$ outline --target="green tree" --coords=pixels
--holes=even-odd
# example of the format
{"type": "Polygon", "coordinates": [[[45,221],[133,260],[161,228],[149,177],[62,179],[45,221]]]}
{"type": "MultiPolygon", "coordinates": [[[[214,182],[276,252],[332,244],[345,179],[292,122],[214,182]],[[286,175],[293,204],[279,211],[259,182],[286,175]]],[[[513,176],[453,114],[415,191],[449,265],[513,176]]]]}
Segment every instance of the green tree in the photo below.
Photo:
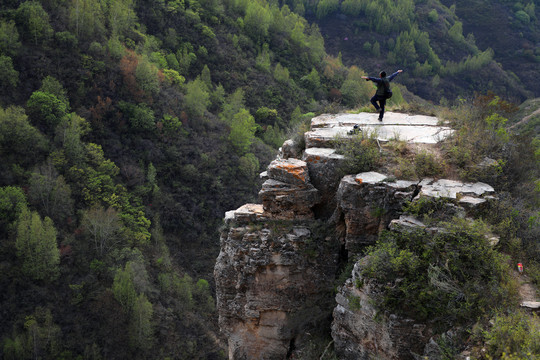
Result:
{"type": "Polygon", "coordinates": [[[83,118],[74,113],[71,113],[63,118],[56,129],[56,141],[59,142],[63,149],[68,162],[72,165],[80,165],[83,163],[85,155],[85,145],[81,138],[87,134],[90,130],[90,127],[87,121],[83,118]]]}
{"type": "Polygon", "coordinates": [[[398,37],[393,51],[391,52],[393,56],[388,55],[393,59],[388,61],[390,61],[393,63],[400,63],[405,65],[409,64],[414,64],[417,59],[418,55],[417,56],[414,40],[408,32],[402,32],[398,37]]]}
{"type": "Polygon", "coordinates": [[[15,360],[24,359],[34,359],[57,358],[60,348],[60,342],[62,335],[60,327],[54,323],[51,311],[47,308],[37,307],[33,314],[25,317],[22,328],[14,331],[14,339],[8,339],[4,343],[4,356],[6,360],[11,359],[15,360]]]}
{"type": "Polygon", "coordinates": [[[322,19],[327,16],[339,10],[340,5],[340,1],[338,0],[320,0],[317,5],[316,11],[316,15],[318,19],[322,19]]]}
{"type": "Polygon", "coordinates": [[[120,102],[119,107],[126,117],[127,116],[132,129],[136,131],[150,131],[154,130],[156,125],[154,112],[146,103],[142,103],[135,105],[130,103],[124,102],[120,102]]]}
{"type": "Polygon", "coordinates": [[[311,71],[308,75],[303,76],[300,80],[303,86],[307,88],[312,91],[314,91],[320,88],[321,84],[321,82],[319,74],[317,70],[313,67],[311,71]]]}
{"type": "Polygon", "coordinates": [[[274,124],[280,120],[278,113],[276,109],[272,109],[263,106],[263,107],[258,108],[254,116],[255,119],[258,124],[269,124],[273,125],[274,124]]]}
{"type": "Polygon", "coordinates": [[[190,115],[196,118],[202,118],[204,115],[210,102],[209,98],[210,96],[204,83],[200,78],[198,78],[186,84],[186,94],[184,98],[184,102],[189,115],[190,115]]]}
{"type": "Polygon", "coordinates": [[[518,20],[524,24],[528,25],[530,22],[530,17],[525,11],[521,10],[520,10],[516,12],[515,15],[518,20]]]}
{"type": "Polygon", "coordinates": [[[35,163],[41,159],[47,149],[48,143],[46,139],[36,128],[29,124],[28,118],[25,114],[23,109],[19,107],[11,107],[4,110],[0,106],[0,151],[4,164],[9,163],[15,163],[21,166],[25,166],[35,163]]]}
{"type": "Polygon", "coordinates": [[[428,16],[428,20],[433,23],[438,21],[439,17],[438,13],[436,9],[432,9],[429,13],[428,16]]]}
{"type": "Polygon", "coordinates": [[[238,113],[234,115],[231,124],[231,130],[228,138],[231,143],[238,153],[242,155],[246,153],[248,150],[255,137],[255,133],[257,126],[253,117],[247,109],[241,109],[238,113]]]}
{"type": "Polygon", "coordinates": [[[224,87],[220,84],[218,84],[215,88],[210,94],[210,100],[213,110],[218,110],[222,108],[224,101],[225,95],[225,91],[224,87]]]}
{"type": "Polygon", "coordinates": [[[279,63],[277,63],[274,69],[274,79],[279,82],[285,84],[289,83],[289,76],[290,78],[289,70],[285,67],[284,67],[279,63]]]}
{"type": "Polygon", "coordinates": [[[354,66],[349,69],[347,77],[342,86],[340,90],[343,96],[344,104],[349,106],[354,107],[367,102],[369,99],[372,92],[372,86],[361,77],[365,74],[361,70],[354,66]]]}
{"type": "Polygon", "coordinates": [[[43,40],[44,41],[48,40],[53,35],[53,30],[49,22],[49,15],[38,1],[26,1],[20,5],[16,12],[16,16],[17,22],[23,30],[23,37],[27,40],[32,40],[37,45],[39,41],[43,40]]]}
{"type": "Polygon", "coordinates": [[[134,305],[137,298],[137,295],[133,281],[131,272],[129,268],[129,264],[126,264],[125,268],[117,270],[115,277],[113,282],[112,289],[115,299],[119,302],[126,313],[130,313],[132,310],[134,305]]]}
{"type": "Polygon", "coordinates": [[[300,47],[302,47],[306,45],[306,38],[305,33],[306,23],[300,19],[297,19],[291,32],[290,36],[293,43],[300,47]]]}
{"type": "MultiPolygon", "coordinates": [[[[248,178],[254,178],[259,173],[260,164],[256,156],[252,153],[248,153],[240,158],[238,167],[241,173],[248,178]]],[[[266,140],[264,141],[269,143],[266,140]]],[[[283,141],[280,142],[283,143],[283,141]]]]}
{"type": "Polygon", "coordinates": [[[11,57],[16,56],[21,46],[19,39],[19,35],[14,21],[8,21],[0,20],[0,55],[3,55],[11,57]]]}
{"type": "Polygon", "coordinates": [[[378,41],[376,41],[373,46],[371,51],[372,51],[373,56],[378,57],[381,55],[380,49],[380,45],[378,41]]]}
{"type": "Polygon", "coordinates": [[[71,0],[69,7],[69,22],[70,28],[78,37],[88,41],[89,40],[101,39],[105,33],[104,18],[104,13],[99,0],[71,0]]]}
{"type": "Polygon", "coordinates": [[[133,307],[130,324],[130,343],[133,349],[146,350],[151,348],[153,341],[153,327],[152,322],[153,308],[150,302],[144,294],[140,294],[135,301],[133,307]]]}
{"type": "Polygon", "coordinates": [[[28,193],[29,201],[46,215],[58,223],[64,221],[68,216],[72,215],[73,207],[73,202],[71,198],[71,189],[66,183],[63,177],[57,173],[51,161],[48,162],[36,169],[30,177],[28,193]]]}
{"type": "Polygon", "coordinates": [[[193,51],[193,47],[188,42],[187,44],[183,44],[182,48],[176,52],[176,56],[179,66],[179,70],[180,74],[184,75],[188,74],[191,64],[197,60],[197,55],[193,51]]]}
{"type": "Polygon", "coordinates": [[[52,133],[63,117],[67,115],[68,105],[53,94],[47,92],[35,91],[31,96],[27,103],[27,108],[28,114],[33,123],[37,124],[47,132],[52,133]]]}
{"type": "Polygon", "coordinates": [[[6,89],[11,89],[16,87],[19,81],[19,72],[14,69],[13,63],[12,59],[8,56],[0,55],[0,86],[6,89]]]}
{"type": "Polygon", "coordinates": [[[107,22],[111,37],[123,36],[127,35],[128,31],[133,28],[137,18],[133,9],[135,4],[133,0],[117,0],[115,1],[107,2],[106,10],[107,22]]]}
{"type": "Polygon", "coordinates": [[[452,27],[448,30],[448,34],[453,41],[459,44],[463,43],[465,40],[463,34],[463,26],[461,22],[460,21],[456,21],[452,27]]]}
{"type": "Polygon", "coordinates": [[[3,231],[7,228],[6,227],[14,222],[18,219],[22,211],[27,208],[27,203],[26,198],[21,188],[13,186],[7,186],[5,187],[0,187],[0,230],[3,231]]]}
{"type": "Polygon", "coordinates": [[[263,6],[261,2],[257,1],[250,1],[247,6],[246,13],[244,19],[244,25],[247,32],[254,40],[262,43],[268,35],[268,31],[270,26],[272,22],[272,14],[268,6],[269,5],[263,6]]]}
{"type": "Polygon", "coordinates": [[[160,85],[158,75],[158,70],[156,66],[150,62],[145,55],[138,63],[135,72],[135,77],[140,88],[147,93],[152,95],[156,95],[160,89],[160,85]]]}
{"type": "Polygon", "coordinates": [[[47,217],[42,221],[37,212],[31,212],[27,209],[23,209],[19,217],[16,241],[17,256],[22,260],[22,272],[36,280],[54,280],[58,275],[59,270],[60,254],[57,245],[56,230],[51,219],[47,217]]]}
{"type": "Polygon", "coordinates": [[[199,310],[204,313],[209,314],[215,311],[215,305],[213,297],[211,295],[210,287],[208,281],[203,279],[199,279],[195,285],[193,290],[193,294],[195,301],[199,306],[199,310]]]}
{"type": "Polygon", "coordinates": [[[202,82],[206,85],[207,89],[207,91],[209,91],[213,88],[212,84],[211,75],[210,71],[207,65],[205,64],[201,73],[201,75],[200,77],[202,82]]]}
{"type": "Polygon", "coordinates": [[[227,124],[231,124],[234,116],[236,114],[244,107],[244,91],[239,87],[234,93],[228,96],[223,106],[223,111],[219,115],[220,119],[227,123],[227,124]]]}
{"type": "Polygon", "coordinates": [[[356,17],[358,16],[365,10],[366,6],[366,2],[362,0],[344,0],[341,5],[341,11],[346,14],[356,17]]]}
{"type": "Polygon", "coordinates": [[[256,67],[260,70],[267,72],[271,71],[270,70],[271,64],[271,60],[270,58],[271,52],[267,43],[265,43],[256,58],[256,67]]]}
{"type": "Polygon", "coordinates": [[[52,94],[65,104],[67,109],[69,109],[69,100],[67,94],[67,92],[61,83],[54,77],[49,75],[45,77],[42,81],[42,85],[39,89],[39,91],[52,94]]]}

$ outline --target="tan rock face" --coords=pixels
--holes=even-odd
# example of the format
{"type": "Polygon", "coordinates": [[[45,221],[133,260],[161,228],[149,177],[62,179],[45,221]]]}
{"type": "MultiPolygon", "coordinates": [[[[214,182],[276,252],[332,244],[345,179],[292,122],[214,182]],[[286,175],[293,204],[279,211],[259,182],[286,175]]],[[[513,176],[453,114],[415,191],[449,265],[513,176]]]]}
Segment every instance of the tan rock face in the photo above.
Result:
{"type": "Polygon", "coordinates": [[[291,222],[251,221],[245,222],[241,219],[249,219],[244,210],[237,214],[230,214],[229,227],[221,233],[221,251],[216,263],[214,274],[215,278],[220,327],[229,340],[229,359],[285,359],[293,342],[299,341],[310,328],[327,317],[333,305],[332,287],[337,265],[338,242],[331,237],[320,238],[321,234],[315,223],[306,222],[302,225],[296,225],[291,222]]]}
{"type": "Polygon", "coordinates": [[[309,171],[306,162],[296,159],[288,159],[286,160],[274,160],[268,167],[266,174],[269,179],[265,181],[259,194],[264,210],[264,215],[272,219],[289,220],[308,220],[314,218],[312,207],[320,201],[318,190],[310,183],[309,171]]]}

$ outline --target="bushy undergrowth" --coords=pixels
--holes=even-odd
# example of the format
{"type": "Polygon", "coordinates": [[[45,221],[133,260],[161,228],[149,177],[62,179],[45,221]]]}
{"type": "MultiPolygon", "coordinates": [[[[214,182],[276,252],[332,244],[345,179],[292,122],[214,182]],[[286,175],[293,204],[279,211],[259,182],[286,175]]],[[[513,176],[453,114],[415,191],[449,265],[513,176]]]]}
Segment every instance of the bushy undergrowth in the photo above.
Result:
{"type": "Polygon", "coordinates": [[[445,166],[444,162],[436,158],[436,156],[431,153],[424,151],[422,151],[415,156],[414,164],[416,173],[419,178],[428,177],[433,177],[440,176],[444,171],[445,166]]]}
{"type": "Polygon", "coordinates": [[[463,102],[453,110],[451,117],[452,127],[455,131],[454,136],[445,145],[448,162],[456,168],[460,177],[469,181],[482,181],[487,182],[499,189],[512,190],[519,182],[531,181],[531,176],[538,171],[538,159],[535,159],[532,143],[532,138],[521,135],[512,134],[507,127],[508,118],[517,111],[517,107],[493,94],[478,96],[471,102],[463,102]]]}
{"type": "Polygon", "coordinates": [[[540,352],[540,319],[535,314],[531,315],[523,311],[517,311],[512,313],[497,315],[486,329],[478,329],[475,333],[475,338],[485,344],[486,353],[485,357],[489,359],[505,359],[509,360],[520,359],[537,359],[540,352]]]}
{"type": "Polygon", "coordinates": [[[356,174],[373,170],[379,166],[382,159],[377,142],[376,134],[372,133],[368,134],[361,131],[359,133],[348,139],[344,139],[336,140],[336,152],[345,156],[345,160],[342,166],[342,172],[346,174],[356,174]]]}
{"type": "Polygon", "coordinates": [[[373,279],[380,290],[380,298],[378,302],[381,310],[400,314],[424,321],[431,321],[442,331],[448,326],[469,323],[497,308],[503,308],[512,304],[516,298],[515,285],[507,278],[508,267],[506,257],[492,248],[485,237],[486,225],[481,222],[470,223],[461,219],[455,219],[450,223],[440,224],[437,233],[420,230],[409,232],[385,232],[376,244],[367,250],[368,261],[361,272],[366,278],[373,279]]]}

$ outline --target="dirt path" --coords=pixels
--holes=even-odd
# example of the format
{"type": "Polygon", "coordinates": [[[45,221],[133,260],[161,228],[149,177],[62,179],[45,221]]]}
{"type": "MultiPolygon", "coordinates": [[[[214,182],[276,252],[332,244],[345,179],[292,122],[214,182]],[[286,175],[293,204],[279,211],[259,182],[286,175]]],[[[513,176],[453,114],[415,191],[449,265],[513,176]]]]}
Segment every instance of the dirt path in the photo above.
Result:
{"type": "Polygon", "coordinates": [[[526,123],[529,119],[538,114],[540,114],[540,108],[538,109],[529,115],[524,117],[523,119],[513,125],[508,128],[511,129],[512,129],[516,127],[521,125],[522,124],[526,123]]]}
{"type": "Polygon", "coordinates": [[[536,294],[537,292],[535,288],[530,282],[530,280],[527,275],[521,275],[520,277],[518,274],[520,283],[519,292],[522,302],[525,301],[537,301],[537,297],[536,294]]]}

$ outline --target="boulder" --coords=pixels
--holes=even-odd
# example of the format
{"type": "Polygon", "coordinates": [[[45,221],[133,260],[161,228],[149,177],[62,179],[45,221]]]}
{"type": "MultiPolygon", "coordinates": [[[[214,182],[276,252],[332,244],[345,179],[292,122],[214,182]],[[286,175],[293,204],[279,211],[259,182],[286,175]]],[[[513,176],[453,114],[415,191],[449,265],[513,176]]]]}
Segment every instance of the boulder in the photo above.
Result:
{"type": "Polygon", "coordinates": [[[267,176],[271,179],[300,187],[307,187],[310,182],[309,171],[306,162],[293,158],[285,160],[280,159],[272,161],[268,167],[267,172],[267,176]]]}
{"type": "Polygon", "coordinates": [[[283,159],[296,158],[296,159],[300,158],[300,157],[302,150],[299,144],[293,140],[291,139],[290,139],[285,141],[280,149],[280,157],[283,159]]]}

